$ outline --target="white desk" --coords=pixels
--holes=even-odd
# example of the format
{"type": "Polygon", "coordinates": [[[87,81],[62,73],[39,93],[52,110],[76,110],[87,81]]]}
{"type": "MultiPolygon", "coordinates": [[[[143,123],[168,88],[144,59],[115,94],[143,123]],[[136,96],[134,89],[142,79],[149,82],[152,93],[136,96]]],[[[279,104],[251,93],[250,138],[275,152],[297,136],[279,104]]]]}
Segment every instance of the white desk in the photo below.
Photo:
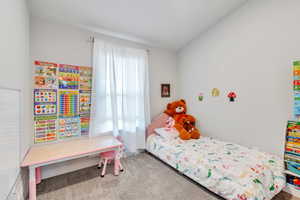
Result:
{"type": "MultiPolygon", "coordinates": [[[[88,138],[84,138],[62,142],[59,143],[47,144],[39,146],[35,146],[31,147],[24,159],[21,166],[24,167],[29,167],[29,200],[36,200],[36,168],[47,165],[60,162],[87,156],[98,153],[114,150],[119,151],[122,145],[117,139],[112,136],[100,136],[98,137],[88,138]]],[[[119,170],[115,169],[115,174],[118,175],[119,170]]],[[[115,160],[115,164],[120,161],[119,160],[115,160]]]]}

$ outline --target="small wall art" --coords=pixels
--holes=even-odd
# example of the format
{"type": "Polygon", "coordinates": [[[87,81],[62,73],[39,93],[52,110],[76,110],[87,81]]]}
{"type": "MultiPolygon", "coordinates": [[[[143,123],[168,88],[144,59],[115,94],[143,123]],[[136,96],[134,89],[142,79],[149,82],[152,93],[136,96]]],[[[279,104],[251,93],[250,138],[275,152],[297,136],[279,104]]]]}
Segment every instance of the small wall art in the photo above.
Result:
{"type": "Polygon", "coordinates": [[[212,91],[212,96],[215,97],[216,97],[220,96],[220,90],[217,88],[213,88],[212,91]]]}
{"type": "Polygon", "coordinates": [[[230,102],[234,102],[237,96],[235,92],[229,92],[227,96],[228,97],[230,102]]]}
{"type": "Polygon", "coordinates": [[[198,101],[203,101],[204,97],[204,94],[203,93],[199,93],[198,97],[198,101]]]}
{"type": "Polygon", "coordinates": [[[170,91],[170,84],[161,84],[161,97],[166,98],[171,96],[170,91]]]}

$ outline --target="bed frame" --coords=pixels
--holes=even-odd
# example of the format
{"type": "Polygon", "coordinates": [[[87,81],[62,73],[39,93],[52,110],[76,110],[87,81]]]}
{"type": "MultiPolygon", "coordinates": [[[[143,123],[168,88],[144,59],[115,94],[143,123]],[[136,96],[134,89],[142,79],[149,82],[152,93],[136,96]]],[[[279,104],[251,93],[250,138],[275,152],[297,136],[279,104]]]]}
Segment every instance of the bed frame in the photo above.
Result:
{"type": "Polygon", "coordinates": [[[215,197],[221,200],[226,200],[226,199],[220,196],[203,186],[189,177],[179,171],[175,169],[171,166],[162,160],[161,159],[150,152],[146,150],[145,149],[145,153],[146,153],[151,156],[157,160],[161,162],[168,167],[177,173],[185,178],[189,181],[199,186],[203,190],[215,197]]]}

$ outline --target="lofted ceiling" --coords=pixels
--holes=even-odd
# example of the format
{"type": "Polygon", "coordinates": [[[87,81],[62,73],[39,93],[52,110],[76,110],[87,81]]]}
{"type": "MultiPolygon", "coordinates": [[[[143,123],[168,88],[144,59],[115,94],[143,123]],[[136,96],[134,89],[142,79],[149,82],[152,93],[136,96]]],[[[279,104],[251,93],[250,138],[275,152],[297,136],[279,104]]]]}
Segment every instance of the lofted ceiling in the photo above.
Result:
{"type": "Polygon", "coordinates": [[[162,47],[177,50],[184,46],[210,27],[217,23],[220,19],[236,9],[247,1],[245,0],[28,0],[31,15],[36,17],[48,19],[92,29],[103,34],[109,35],[162,47]]]}

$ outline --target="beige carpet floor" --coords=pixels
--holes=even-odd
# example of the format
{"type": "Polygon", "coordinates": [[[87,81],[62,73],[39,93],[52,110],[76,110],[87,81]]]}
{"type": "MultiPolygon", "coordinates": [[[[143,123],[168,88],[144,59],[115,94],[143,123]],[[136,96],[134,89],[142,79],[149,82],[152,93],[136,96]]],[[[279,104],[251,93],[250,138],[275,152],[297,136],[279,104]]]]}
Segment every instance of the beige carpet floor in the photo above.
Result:
{"type": "MultiPolygon", "coordinates": [[[[181,175],[160,161],[145,153],[143,153],[136,156],[130,157],[122,160],[125,170],[125,171],[118,176],[113,176],[113,166],[108,167],[106,176],[103,178],[99,177],[100,171],[95,167],[91,167],[66,174],[43,180],[37,187],[38,196],[37,200],[216,200],[221,198],[216,196],[197,184],[191,181],[187,178],[181,175]]],[[[273,199],[277,200],[296,200],[296,199],[287,194],[283,192],[273,199]]]]}

